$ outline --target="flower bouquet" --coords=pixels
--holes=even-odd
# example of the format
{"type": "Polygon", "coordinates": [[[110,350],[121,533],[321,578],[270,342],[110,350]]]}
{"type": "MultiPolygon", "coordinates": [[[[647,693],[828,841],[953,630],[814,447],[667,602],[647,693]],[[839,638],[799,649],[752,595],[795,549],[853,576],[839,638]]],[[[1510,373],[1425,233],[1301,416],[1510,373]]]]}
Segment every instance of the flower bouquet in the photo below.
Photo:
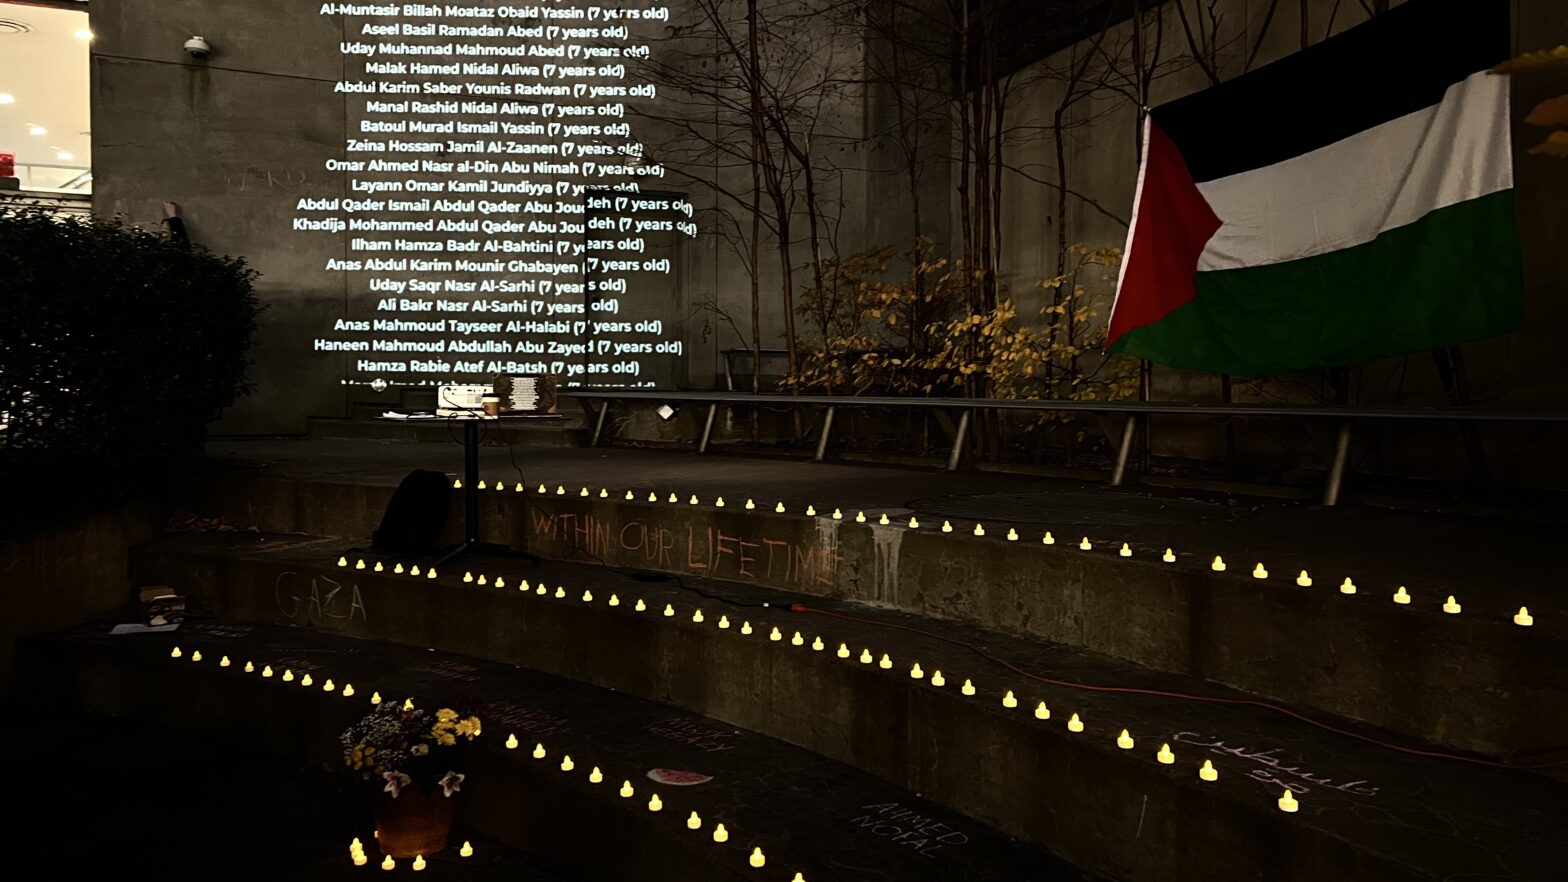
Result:
{"type": "Polygon", "coordinates": [[[346,767],[361,779],[378,785],[375,799],[377,839],[382,851],[396,858],[433,854],[445,848],[451,825],[454,795],[461,790],[469,745],[482,732],[479,718],[474,714],[445,707],[432,711],[385,701],[340,735],[346,767]]]}

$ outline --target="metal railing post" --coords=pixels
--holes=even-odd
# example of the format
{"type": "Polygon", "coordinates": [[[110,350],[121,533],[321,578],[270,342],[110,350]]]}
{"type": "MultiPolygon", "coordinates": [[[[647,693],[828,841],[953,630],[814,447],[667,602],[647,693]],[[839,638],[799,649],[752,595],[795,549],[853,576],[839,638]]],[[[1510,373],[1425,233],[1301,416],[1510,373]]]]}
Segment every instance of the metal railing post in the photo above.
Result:
{"type": "Polygon", "coordinates": [[[1347,420],[1340,424],[1337,436],[1334,455],[1329,471],[1322,501],[1324,507],[1338,506],[1347,462],[1351,436],[1351,422],[1347,420]]]}
{"type": "Polygon", "coordinates": [[[971,420],[971,410],[966,408],[962,411],[949,457],[947,467],[947,471],[955,471],[959,469],[963,455],[971,420]]]}
{"type": "Polygon", "coordinates": [[[836,407],[830,405],[826,410],[823,424],[820,434],[815,455],[813,459],[814,462],[821,462],[825,461],[828,447],[830,440],[835,417],[836,407]]]}
{"type": "Polygon", "coordinates": [[[610,407],[610,398],[602,399],[596,419],[590,444],[591,448],[599,446],[603,430],[610,407]]]}
{"type": "Polygon", "coordinates": [[[1136,433],[1138,419],[1137,415],[1129,415],[1125,421],[1115,463],[1110,481],[1110,486],[1121,486],[1124,481],[1127,466],[1136,433]]]}
{"type": "Polygon", "coordinates": [[[707,411],[704,426],[697,449],[697,453],[702,454],[707,452],[717,414],[718,402],[710,402],[707,411]]]}

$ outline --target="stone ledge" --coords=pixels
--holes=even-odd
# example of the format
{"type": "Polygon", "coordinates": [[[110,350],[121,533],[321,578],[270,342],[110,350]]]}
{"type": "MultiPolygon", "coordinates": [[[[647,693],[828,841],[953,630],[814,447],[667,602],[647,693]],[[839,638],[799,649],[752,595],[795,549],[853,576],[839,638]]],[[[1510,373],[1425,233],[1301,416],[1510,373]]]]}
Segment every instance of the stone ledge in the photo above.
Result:
{"type": "MultiPolygon", "coordinates": [[[[495,663],[288,628],[210,621],[174,633],[112,637],[105,627],[25,640],[22,656],[30,698],[46,704],[141,719],[231,740],[236,750],[259,750],[336,767],[342,762],[336,734],[369,708],[371,695],[433,703],[469,691],[491,704],[459,806],[460,822],[490,837],[581,872],[581,879],[646,879],[661,882],[789,882],[797,871],[812,882],[859,878],[938,882],[959,878],[979,882],[1093,882],[1093,877],[861,773],[765,737],[638,699],[495,663]],[[700,771],[713,779],[687,788],[657,784],[644,774],[653,767],[700,771]],[[764,849],[765,869],[753,869],[748,858],[756,847],[764,849]],[[711,831],[724,822],[729,841],[714,843],[711,831]],[[658,813],[646,808],[655,792],[664,804],[658,813]],[[632,798],[617,795],[623,780],[633,784],[632,798]],[[695,832],[686,823],[694,810],[702,822],[695,832]],[[533,758],[534,744],[545,745],[545,759],[533,758]],[[564,755],[573,756],[573,770],[559,768],[564,755]],[[594,767],[603,769],[599,784],[587,778],[594,767]],[[508,750],[506,736],[516,734],[520,746],[508,750]],[[170,646],[182,646],[181,658],[170,658],[170,646]]],[[[182,774],[222,774],[222,770],[185,770],[182,774]]]]}
{"type": "MultiPolygon", "coordinates": [[[[151,553],[147,565],[229,617],[296,624],[519,664],[686,707],[844,761],[1109,875],[1138,879],[1211,879],[1438,879],[1459,866],[1489,872],[1505,854],[1513,867],[1546,866],[1546,849],[1568,847],[1562,830],[1542,825],[1542,808],[1568,798],[1564,787],[1529,774],[1405,756],[1261,712],[1252,697],[1054,647],[940,623],[832,604],[821,607],[862,621],[791,612],[785,607],[731,607],[673,584],[634,581],[598,568],[555,564],[537,571],[511,562],[471,562],[477,572],[508,580],[505,589],[463,583],[457,570],[428,578],[335,566],[340,546],[330,540],[194,537],[151,553]],[[1210,695],[1222,704],[1068,688],[1069,682],[1210,695]],[[1046,685],[952,645],[950,639],[977,646],[1059,681],[1046,685]],[[1284,785],[1301,792],[1302,812],[1286,816],[1273,805],[1284,785]],[[1221,770],[1217,783],[1200,782],[1195,772],[1204,758],[1221,770]],[[1161,765],[1154,755],[1163,742],[1174,746],[1176,763],[1161,765]],[[1134,750],[1118,750],[1114,738],[1124,728],[1136,740],[1134,750]],[[545,579],[546,596],[517,588],[529,579],[545,579]],[[1076,712],[1086,731],[1072,734],[1063,723],[1076,712]],[[1462,848],[1451,839],[1455,823],[1468,830],[1462,848]],[[958,693],[965,677],[978,685],[973,698],[958,693]],[[949,678],[945,689],[929,685],[938,668],[949,678]],[[1040,721],[1032,711],[1043,700],[1052,718],[1040,721]],[[1019,704],[1005,709],[1000,698],[1010,689],[1019,704]],[[924,680],[908,676],[914,661],[923,664],[924,680]],[[819,653],[808,644],[820,633],[827,646],[819,653]],[[859,663],[860,649],[871,649],[873,664],[859,663]],[[841,642],[853,648],[849,659],[836,657],[841,642]],[[1387,823],[1367,826],[1368,812],[1387,823]]],[[[788,601],[746,586],[706,581],[701,590],[752,604],[788,601]]],[[[1328,724],[1386,742],[1398,737],[1327,719],[1328,724]]]]}
{"type": "MultiPolygon", "coordinates": [[[[1364,586],[1355,597],[1338,593],[1338,581],[1320,573],[1314,588],[1296,588],[1294,572],[1276,571],[1266,582],[1250,578],[1251,561],[1232,560],[1225,574],[1186,554],[1173,566],[1157,559],[1163,549],[1137,548],[1131,560],[1119,557],[1111,543],[1083,553],[1069,535],[1046,547],[1034,534],[1009,543],[1002,535],[943,534],[935,522],[916,530],[829,518],[744,510],[736,498],[726,507],[634,499],[519,492],[509,483],[503,492],[487,491],[481,509],[486,536],[556,559],[597,558],[618,566],[734,580],[812,595],[884,605],[924,616],[1049,640],[1378,725],[1426,741],[1495,756],[1530,758],[1562,748],[1561,733],[1568,730],[1568,638],[1554,618],[1529,629],[1514,626],[1507,600],[1466,600],[1464,615],[1444,615],[1438,598],[1420,594],[1409,607],[1391,603],[1384,586],[1364,586]]],[[[230,476],[189,491],[193,506],[267,531],[366,536],[378,524],[392,488],[375,484],[230,476]]]]}

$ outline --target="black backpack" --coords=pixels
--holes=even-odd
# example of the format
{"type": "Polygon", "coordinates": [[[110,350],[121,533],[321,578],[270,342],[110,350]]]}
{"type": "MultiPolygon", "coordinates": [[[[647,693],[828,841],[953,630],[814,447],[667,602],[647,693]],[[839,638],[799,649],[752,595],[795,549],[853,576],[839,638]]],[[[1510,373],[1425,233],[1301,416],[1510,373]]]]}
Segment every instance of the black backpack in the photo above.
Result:
{"type": "Polygon", "coordinates": [[[445,473],[426,470],[414,470],[405,477],[392,495],[379,527],[372,535],[372,548],[377,551],[405,556],[412,556],[432,551],[445,525],[449,510],[452,487],[445,473]]]}

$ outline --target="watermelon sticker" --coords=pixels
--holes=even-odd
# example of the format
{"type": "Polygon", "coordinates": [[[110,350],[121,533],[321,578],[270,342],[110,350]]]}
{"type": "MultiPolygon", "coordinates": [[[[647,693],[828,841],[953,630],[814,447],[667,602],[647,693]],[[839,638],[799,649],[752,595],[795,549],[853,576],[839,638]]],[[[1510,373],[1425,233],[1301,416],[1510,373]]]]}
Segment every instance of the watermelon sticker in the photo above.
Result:
{"type": "Polygon", "coordinates": [[[671,786],[692,786],[702,784],[712,780],[712,776],[688,771],[656,768],[647,772],[647,777],[658,783],[671,786]]]}

